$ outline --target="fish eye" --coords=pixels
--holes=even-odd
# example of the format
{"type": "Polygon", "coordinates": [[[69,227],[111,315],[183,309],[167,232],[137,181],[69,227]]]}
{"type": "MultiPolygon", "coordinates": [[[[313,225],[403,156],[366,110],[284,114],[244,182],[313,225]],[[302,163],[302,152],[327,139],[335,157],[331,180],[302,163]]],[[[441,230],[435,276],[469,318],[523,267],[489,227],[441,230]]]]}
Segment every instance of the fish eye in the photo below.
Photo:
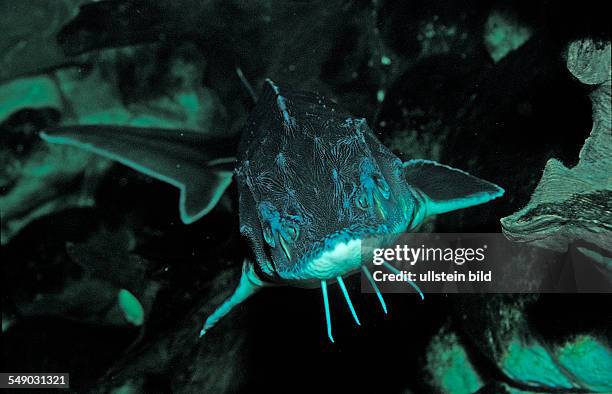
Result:
{"type": "Polygon", "coordinates": [[[378,189],[380,190],[383,196],[383,197],[388,198],[390,190],[389,186],[385,179],[381,176],[375,175],[374,180],[378,189]]]}
{"type": "Polygon", "coordinates": [[[369,206],[369,204],[367,196],[365,192],[360,194],[357,200],[357,205],[362,209],[367,209],[369,206]]]}
{"type": "Polygon", "coordinates": [[[272,247],[275,247],[275,242],[271,229],[269,225],[265,225],[267,226],[264,226],[263,233],[265,241],[272,247]]]}
{"type": "Polygon", "coordinates": [[[375,205],[377,214],[382,221],[386,220],[387,215],[386,210],[380,198],[381,197],[376,196],[374,197],[375,201],[375,205]]]}
{"type": "Polygon", "coordinates": [[[291,249],[287,242],[283,236],[281,236],[280,238],[279,236],[279,241],[281,248],[281,249],[285,256],[288,261],[291,261],[292,256],[291,253],[291,249]]]}
{"type": "Polygon", "coordinates": [[[293,241],[297,240],[297,239],[299,235],[299,231],[298,227],[294,224],[290,223],[292,224],[288,224],[286,228],[286,232],[293,241]]]}

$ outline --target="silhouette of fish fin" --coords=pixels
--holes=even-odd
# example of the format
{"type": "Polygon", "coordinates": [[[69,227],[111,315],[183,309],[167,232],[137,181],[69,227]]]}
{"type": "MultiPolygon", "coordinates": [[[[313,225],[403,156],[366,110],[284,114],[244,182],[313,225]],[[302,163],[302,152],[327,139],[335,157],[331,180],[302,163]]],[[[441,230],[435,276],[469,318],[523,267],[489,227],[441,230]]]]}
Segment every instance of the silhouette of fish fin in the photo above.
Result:
{"type": "Polygon", "coordinates": [[[154,178],[168,183],[180,189],[179,206],[181,220],[186,224],[190,224],[210,212],[231,182],[233,172],[235,148],[233,141],[228,138],[212,137],[193,131],[152,128],[141,128],[118,126],[88,126],[61,127],[47,130],[40,133],[41,138],[50,143],[74,146],[116,161],[154,178]]]}
{"type": "Polygon", "coordinates": [[[477,205],[485,203],[503,195],[505,190],[495,184],[473,176],[461,170],[427,160],[411,160],[403,163],[405,180],[411,185],[423,193],[426,198],[427,210],[427,216],[444,213],[477,205]]]}

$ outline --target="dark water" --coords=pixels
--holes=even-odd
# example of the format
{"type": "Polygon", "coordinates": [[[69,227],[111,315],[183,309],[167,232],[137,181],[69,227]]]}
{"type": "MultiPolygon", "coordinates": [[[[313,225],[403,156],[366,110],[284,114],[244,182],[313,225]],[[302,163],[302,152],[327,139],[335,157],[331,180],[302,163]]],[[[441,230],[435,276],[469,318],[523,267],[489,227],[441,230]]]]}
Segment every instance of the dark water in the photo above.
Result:
{"type": "Polygon", "coordinates": [[[296,391],[502,393],[518,389],[540,392],[605,392],[611,390],[610,295],[428,295],[423,303],[416,295],[385,294],[390,313],[385,317],[374,294],[360,294],[358,275],[346,280],[363,325],[356,328],[337,285],[329,288],[335,343],[328,342],[320,289],[269,287],[241,305],[201,340],[197,335],[204,319],[236,285],[243,257],[250,252],[239,234],[237,191],[234,184],[211,213],[188,227],[178,217],[176,188],[77,149],[46,145],[37,132],[58,125],[97,124],[192,129],[236,140],[253,104],[237,68],[257,91],[266,78],[327,95],[356,116],[363,116],[385,145],[402,159],[432,159],[460,168],[504,187],[506,196],[490,203],[436,218],[425,230],[443,232],[501,232],[499,220],[526,206],[550,157],[572,168],[592,127],[590,93],[594,87],[581,84],[565,67],[566,46],[575,39],[611,40],[604,8],[598,3],[506,2],[302,1],[61,1],[1,2],[3,33],[0,57],[2,266],[2,372],[69,372],[74,392],[292,392],[296,391]],[[129,291],[128,302],[117,299],[120,290],[129,291]]]}

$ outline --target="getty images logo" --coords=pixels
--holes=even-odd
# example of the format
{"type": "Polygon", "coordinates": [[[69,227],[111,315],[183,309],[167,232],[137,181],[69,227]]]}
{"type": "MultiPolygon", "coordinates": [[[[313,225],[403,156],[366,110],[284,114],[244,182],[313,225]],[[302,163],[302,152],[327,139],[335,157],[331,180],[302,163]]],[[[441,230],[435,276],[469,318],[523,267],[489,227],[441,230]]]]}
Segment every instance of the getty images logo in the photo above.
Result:
{"type": "Polygon", "coordinates": [[[397,245],[393,248],[374,248],[372,263],[378,266],[391,261],[404,262],[414,266],[418,261],[433,262],[452,262],[457,265],[462,265],[466,262],[476,261],[481,262],[485,260],[485,253],[487,245],[477,248],[456,248],[426,247],[422,245],[416,249],[407,245],[397,245]]]}

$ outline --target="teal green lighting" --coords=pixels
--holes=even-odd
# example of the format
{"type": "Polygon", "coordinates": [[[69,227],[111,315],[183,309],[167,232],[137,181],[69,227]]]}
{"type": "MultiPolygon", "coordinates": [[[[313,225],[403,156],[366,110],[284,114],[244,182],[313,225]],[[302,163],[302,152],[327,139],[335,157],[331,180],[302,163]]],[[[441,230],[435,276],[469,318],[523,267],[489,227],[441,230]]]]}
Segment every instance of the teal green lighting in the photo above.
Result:
{"type": "Polygon", "coordinates": [[[221,172],[218,174],[219,180],[218,187],[205,207],[195,214],[191,215],[187,212],[186,205],[186,185],[177,180],[150,169],[138,163],[105,149],[100,148],[90,143],[84,143],[73,138],[61,136],[53,136],[41,131],[40,137],[47,142],[56,144],[72,146],[88,151],[120,163],[144,174],[167,183],[180,189],[179,200],[179,211],[182,222],[186,224],[190,224],[198,220],[210,212],[216,205],[221,198],[225,190],[232,181],[232,172],[221,172]]]}
{"type": "Polygon", "coordinates": [[[367,267],[362,265],[362,270],[364,273],[369,282],[375,291],[376,294],[380,302],[382,307],[385,314],[387,314],[387,307],[383,297],[374,280],[371,274],[368,270],[367,267]]]}
{"type": "MultiPolygon", "coordinates": [[[[397,268],[390,264],[386,262],[382,262],[384,266],[395,274],[401,274],[401,273],[397,268]]],[[[410,284],[419,294],[422,300],[424,300],[424,295],[418,286],[413,282],[409,280],[405,281],[410,284]]]]}
{"type": "Polygon", "coordinates": [[[321,286],[323,297],[325,313],[327,332],[328,337],[333,344],[334,340],[332,335],[331,320],[329,303],[328,296],[327,288],[327,284],[325,280],[321,280],[321,286]]]}
{"type": "Polygon", "coordinates": [[[125,289],[121,289],[118,294],[118,303],[120,307],[123,314],[127,321],[134,325],[139,326],[143,324],[144,320],[144,310],[141,304],[135,296],[129,291],[125,289]]]}
{"type": "Polygon", "coordinates": [[[437,387],[437,392],[448,394],[460,394],[475,393],[483,386],[483,382],[471,362],[465,350],[454,333],[442,333],[432,339],[427,352],[427,369],[432,376],[433,382],[437,387]]]}
{"type": "Polygon", "coordinates": [[[353,305],[345,285],[341,277],[339,276],[338,275],[337,280],[342,291],[348,306],[355,321],[358,326],[360,326],[361,325],[353,305]]]}

